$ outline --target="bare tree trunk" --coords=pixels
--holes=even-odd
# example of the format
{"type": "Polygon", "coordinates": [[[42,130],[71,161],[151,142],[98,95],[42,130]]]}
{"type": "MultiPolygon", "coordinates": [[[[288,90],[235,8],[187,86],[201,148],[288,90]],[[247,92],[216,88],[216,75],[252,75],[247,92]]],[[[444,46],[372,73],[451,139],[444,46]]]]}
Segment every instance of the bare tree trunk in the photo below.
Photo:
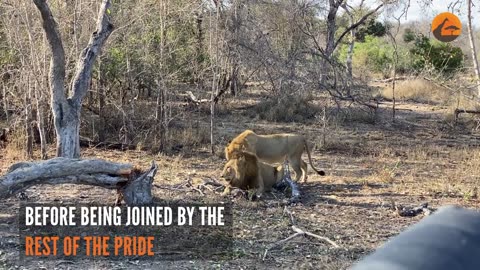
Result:
{"type": "Polygon", "coordinates": [[[8,103],[7,93],[5,84],[2,85],[3,95],[3,108],[4,110],[7,123],[9,122],[9,118],[8,103]]]}
{"type": "MultiPolygon", "coordinates": [[[[204,66],[204,39],[205,33],[204,35],[203,22],[204,18],[203,15],[203,11],[201,8],[195,13],[196,17],[196,27],[197,31],[195,48],[196,52],[196,66],[195,73],[193,78],[194,82],[199,84],[199,88],[203,90],[204,83],[202,74],[204,66]]],[[[199,5],[201,6],[201,2],[199,5]]]]}
{"type": "Polygon", "coordinates": [[[25,124],[26,142],[25,149],[27,158],[29,159],[33,158],[33,141],[32,120],[33,120],[32,113],[32,106],[31,104],[32,100],[32,96],[31,83],[29,77],[27,79],[27,92],[25,95],[25,124]]]}
{"type": "Polygon", "coordinates": [[[393,62],[392,91],[392,122],[396,121],[395,120],[396,114],[396,98],[395,94],[396,86],[396,79],[397,81],[396,74],[399,56],[398,55],[398,45],[396,41],[396,38],[399,32],[400,26],[400,20],[402,15],[399,17],[393,17],[396,19],[397,23],[396,28],[393,28],[389,29],[387,33],[392,42],[393,48],[394,49],[393,54],[393,62]],[[396,30],[395,31],[393,35],[392,30],[396,30]]]}
{"type": "MultiPolygon", "coordinates": [[[[355,41],[355,28],[352,28],[350,32],[351,38],[348,49],[347,53],[346,64],[348,79],[352,80],[353,75],[352,66],[353,53],[355,41]]],[[[350,26],[354,24],[354,19],[353,15],[348,8],[346,4],[342,5],[342,7],[345,11],[349,17],[350,22],[350,26]]],[[[350,95],[350,93],[347,94],[350,95]]]]}
{"type": "Polygon", "coordinates": [[[101,65],[101,61],[99,61],[98,84],[98,103],[99,121],[98,134],[98,138],[100,142],[104,142],[106,138],[105,133],[105,126],[106,122],[105,117],[105,94],[106,96],[105,89],[106,85],[101,71],[102,70],[101,65]]]}
{"type": "Polygon", "coordinates": [[[478,98],[480,98],[480,71],[477,57],[475,41],[474,34],[472,26],[472,14],[471,10],[473,5],[472,0],[468,0],[467,3],[467,23],[468,33],[470,44],[471,51],[472,55],[472,59],[474,66],[475,76],[478,92],[478,98]]]}
{"type": "Polygon", "coordinates": [[[396,71],[398,59],[398,55],[396,43],[395,42],[394,51],[394,56],[393,71],[392,90],[392,122],[395,121],[396,111],[396,99],[395,95],[396,81],[396,71]]]}
{"type": "Polygon", "coordinates": [[[72,82],[71,90],[72,96],[67,98],[64,84],[65,76],[65,53],[57,24],[46,1],[42,0],[32,0],[40,12],[43,22],[43,26],[52,55],[50,70],[50,86],[52,93],[52,108],[57,139],[57,156],[74,158],[80,156],[80,151],[79,136],[81,107],[82,101],[87,93],[89,87],[93,65],[99,52],[113,30],[109,17],[110,11],[110,0],[104,0],[101,7],[98,15],[96,31],[93,33],[87,46],[82,52],[77,63],[76,72],[72,82]]]}
{"type": "Polygon", "coordinates": [[[165,83],[156,81],[157,87],[157,93],[156,108],[155,119],[157,123],[156,126],[155,136],[159,135],[159,145],[160,143],[159,151],[165,150],[166,142],[166,137],[168,125],[167,116],[167,111],[165,99],[166,89],[165,83]]]}
{"type": "Polygon", "coordinates": [[[214,95],[215,97],[214,90],[215,86],[212,86],[212,99],[210,103],[210,137],[211,153],[213,154],[215,153],[214,144],[214,128],[215,120],[214,122],[215,116],[215,102],[213,101],[214,95]]]}
{"type": "MultiPolygon", "coordinates": [[[[214,144],[214,136],[215,114],[215,98],[218,92],[218,82],[220,77],[219,70],[219,45],[220,47],[219,40],[219,31],[220,9],[220,5],[216,4],[216,12],[215,27],[214,32],[215,42],[214,47],[215,45],[215,56],[213,62],[213,71],[211,91],[210,106],[210,139],[211,153],[213,154],[215,153],[214,144]]],[[[212,46],[212,44],[209,45],[212,46]]]]}
{"type": "MultiPolygon", "coordinates": [[[[384,2],[380,3],[376,7],[372,9],[358,20],[358,21],[354,23],[352,22],[349,27],[342,32],[336,39],[335,35],[337,31],[336,19],[338,8],[346,2],[345,0],[329,0],[329,9],[327,17],[327,24],[326,47],[323,53],[326,59],[330,59],[335,50],[346,35],[358,27],[368,18],[382,8],[385,4],[384,2]]],[[[321,81],[323,81],[325,77],[325,73],[327,72],[327,61],[323,61],[324,63],[321,69],[321,81]]]]}
{"type": "Polygon", "coordinates": [[[325,59],[323,59],[322,64],[320,68],[321,75],[320,76],[320,82],[322,85],[325,84],[326,77],[329,70],[328,65],[329,67],[329,61],[335,49],[335,34],[337,30],[336,19],[337,14],[339,6],[343,3],[344,0],[329,0],[329,10],[327,16],[327,23],[326,46],[323,53],[325,59]]]}
{"type": "Polygon", "coordinates": [[[161,72],[160,79],[156,80],[157,92],[155,119],[157,123],[155,127],[155,144],[157,141],[157,133],[159,137],[159,151],[164,151],[166,147],[166,140],[168,129],[168,116],[167,109],[166,96],[167,94],[165,78],[166,71],[165,66],[166,59],[165,58],[165,53],[167,38],[166,33],[167,35],[167,21],[166,17],[168,16],[168,0],[162,0],[160,3],[161,7],[159,16],[160,22],[160,42],[159,46],[160,56],[160,70],[161,72]]]}
{"type": "Polygon", "coordinates": [[[45,131],[45,105],[46,101],[45,100],[44,95],[39,88],[37,83],[35,83],[35,102],[37,113],[37,126],[40,138],[41,152],[41,159],[45,160],[48,158],[47,151],[47,145],[45,131]]]}
{"type": "Polygon", "coordinates": [[[73,106],[67,103],[59,106],[56,106],[56,110],[53,111],[56,131],[57,141],[57,157],[66,157],[75,158],[80,156],[79,134],[80,126],[80,109],[73,106]]]}
{"type": "Polygon", "coordinates": [[[326,42],[325,57],[330,58],[333,53],[335,49],[335,34],[337,29],[336,24],[336,18],[339,6],[343,3],[344,0],[329,0],[329,11],[327,17],[327,29],[326,42]]]}
{"type": "Polygon", "coordinates": [[[239,0],[235,0],[233,6],[233,10],[232,27],[231,31],[233,36],[232,40],[230,40],[228,46],[229,52],[231,59],[231,64],[232,66],[230,78],[230,92],[232,96],[237,96],[239,90],[239,72],[240,66],[239,62],[240,58],[239,54],[236,48],[240,42],[240,35],[239,35],[241,24],[241,15],[243,8],[242,3],[239,3],[239,0]]]}

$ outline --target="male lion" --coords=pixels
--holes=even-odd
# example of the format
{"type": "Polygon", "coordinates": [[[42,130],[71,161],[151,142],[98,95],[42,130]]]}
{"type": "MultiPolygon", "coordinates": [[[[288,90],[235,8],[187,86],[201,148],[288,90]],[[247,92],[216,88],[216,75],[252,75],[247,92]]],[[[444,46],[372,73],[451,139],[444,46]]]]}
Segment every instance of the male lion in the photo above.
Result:
{"type": "Polygon", "coordinates": [[[237,153],[237,155],[225,164],[222,174],[222,176],[228,183],[223,194],[225,195],[230,193],[231,187],[236,187],[245,190],[252,189],[256,189],[256,193],[257,197],[260,197],[264,191],[269,191],[278,182],[282,179],[284,173],[283,170],[283,166],[274,167],[259,161],[255,155],[245,152],[237,153]]]}
{"type": "Polygon", "coordinates": [[[304,150],[306,150],[311,167],[320,175],[326,175],[323,171],[317,169],[313,166],[311,158],[310,151],[306,138],[302,135],[285,133],[281,134],[259,135],[250,130],[246,130],[232,140],[230,144],[225,149],[225,153],[227,161],[235,157],[243,152],[248,152],[253,154],[263,161],[270,164],[279,163],[283,163],[286,156],[295,174],[295,178],[297,182],[301,179],[306,183],[307,171],[307,165],[301,158],[304,150]]]}

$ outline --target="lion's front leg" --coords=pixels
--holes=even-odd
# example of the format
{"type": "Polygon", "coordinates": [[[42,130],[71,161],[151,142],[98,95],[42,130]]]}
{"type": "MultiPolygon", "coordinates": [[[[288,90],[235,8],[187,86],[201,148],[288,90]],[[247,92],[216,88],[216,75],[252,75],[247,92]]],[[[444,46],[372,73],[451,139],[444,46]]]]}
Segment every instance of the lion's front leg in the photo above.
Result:
{"type": "Polygon", "coordinates": [[[261,197],[265,189],[264,181],[262,176],[260,174],[257,178],[257,184],[256,197],[259,198],[261,197]]]}

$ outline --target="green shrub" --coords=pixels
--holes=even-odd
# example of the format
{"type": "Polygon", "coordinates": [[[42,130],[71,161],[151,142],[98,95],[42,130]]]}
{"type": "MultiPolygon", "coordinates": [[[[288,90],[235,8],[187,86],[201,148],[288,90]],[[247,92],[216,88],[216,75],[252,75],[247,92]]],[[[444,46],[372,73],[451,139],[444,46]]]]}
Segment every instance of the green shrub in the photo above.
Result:
{"type": "Polygon", "coordinates": [[[414,38],[414,46],[410,51],[413,56],[412,58],[414,71],[420,71],[424,69],[428,69],[447,74],[451,74],[455,72],[460,68],[463,67],[464,56],[460,48],[452,46],[451,44],[429,39],[421,33],[414,38]]]}
{"type": "MultiPolygon", "coordinates": [[[[354,46],[353,63],[354,70],[362,70],[367,69],[376,72],[389,72],[393,63],[394,47],[386,39],[367,35],[365,38],[365,42],[356,42],[354,46]]],[[[408,50],[402,47],[398,47],[399,62],[397,64],[397,69],[402,70],[409,70],[410,66],[408,54],[409,54],[408,50]]],[[[349,45],[345,44],[340,48],[338,57],[340,61],[345,62],[346,60],[349,45]]]]}
{"type": "MultiPolygon", "coordinates": [[[[460,48],[452,46],[451,44],[429,39],[421,34],[416,34],[409,29],[403,37],[404,41],[412,44],[410,50],[405,46],[397,46],[398,58],[397,71],[402,71],[406,73],[414,73],[426,70],[439,72],[445,75],[451,75],[464,65],[464,56],[460,48]]],[[[365,36],[365,42],[356,42],[354,46],[353,63],[354,70],[369,70],[375,72],[390,72],[393,65],[394,46],[387,40],[383,38],[369,36],[365,36]]],[[[348,50],[348,44],[343,44],[338,53],[338,57],[340,61],[345,62],[348,50]]]]}

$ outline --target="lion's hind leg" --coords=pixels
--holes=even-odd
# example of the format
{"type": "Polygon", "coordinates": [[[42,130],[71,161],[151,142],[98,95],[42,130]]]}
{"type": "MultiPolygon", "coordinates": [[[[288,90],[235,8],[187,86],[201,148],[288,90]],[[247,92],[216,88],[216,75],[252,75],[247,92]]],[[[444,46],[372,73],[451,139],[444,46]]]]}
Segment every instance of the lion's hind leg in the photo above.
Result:
{"type": "Polygon", "coordinates": [[[301,167],[302,175],[301,180],[302,178],[302,182],[306,183],[308,178],[307,169],[308,166],[307,163],[302,160],[301,161],[301,167]]]}
{"type": "Polygon", "coordinates": [[[295,181],[298,182],[299,182],[300,179],[304,179],[303,176],[303,171],[302,167],[304,166],[304,162],[300,159],[301,160],[289,160],[290,165],[292,169],[295,173],[295,181]]]}

